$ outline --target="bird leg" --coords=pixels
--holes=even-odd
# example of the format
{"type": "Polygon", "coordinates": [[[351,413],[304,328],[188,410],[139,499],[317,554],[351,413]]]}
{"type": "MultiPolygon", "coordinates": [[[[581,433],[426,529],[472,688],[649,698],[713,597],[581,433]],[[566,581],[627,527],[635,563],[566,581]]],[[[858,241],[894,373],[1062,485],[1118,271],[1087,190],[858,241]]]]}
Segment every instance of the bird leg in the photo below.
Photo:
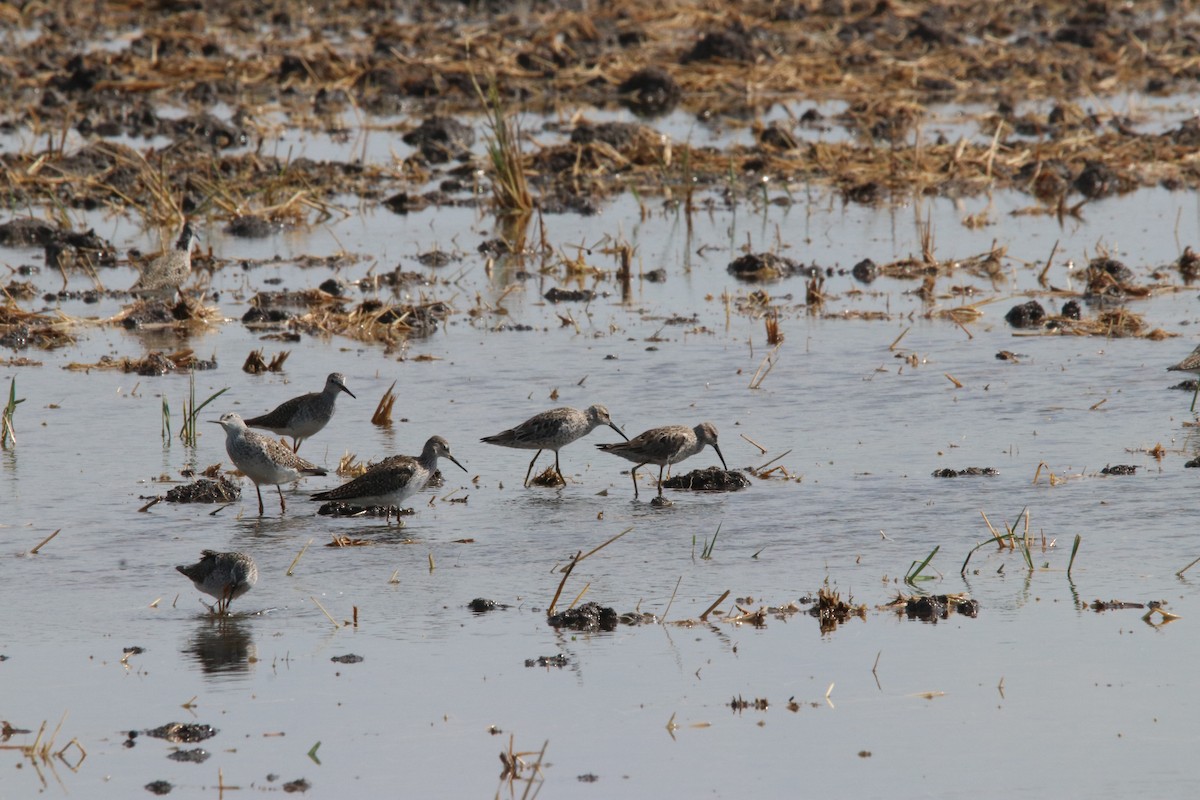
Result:
{"type": "Polygon", "coordinates": [[[294,454],[298,452],[299,445],[302,440],[302,437],[293,437],[293,452],[294,454]]]}
{"type": "Polygon", "coordinates": [[[567,482],[561,472],[559,465],[559,455],[557,450],[555,450],[555,470],[561,484],[565,487],[567,482]]]}
{"type": "Polygon", "coordinates": [[[278,492],[281,505],[281,516],[286,512],[286,506],[284,498],[282,494],[281,488],[277,483],[277,492],[278,492]]]}
{"type": "Polygon", "coordinates": [[[631,473],[632,478],[635,491],[635,500],[639,499],[638,498],[638,487],[636,477],[636,470],[643,465],[639,464],[632,468],[631,473]]]}
{"type": "Polygon", "coordinates": [[[534,465],[537,459],[540,455],[543,450],[539,449],[531,461],[528,469],[525,478],[523,486],[527,488],[529,481],[529,477],[532,471],[534,465]]]}
{"type": "Polygon", "coordinates": [[[264,513],[264,507],[260,488],[256,482],[255,486],[258,498],[259,514],[260,518],[264,513]]]}
{"type": "Polygon", "coordinates": [[[660,474],[658,484],[658,496],[661,498],[663,494],[662,490],[663,472],[666,465],[660,465],[660,474]]]}
{"type": "Polygon", "coordinates": [[[1197,380],[1197,387],[1195,391],[1193,396],[1193,400],[1191,406],[1191,411],[1194,413],[1197,399],[1197,395],[1200,395],[1200,375],[1198,375],[1197,380]]]}

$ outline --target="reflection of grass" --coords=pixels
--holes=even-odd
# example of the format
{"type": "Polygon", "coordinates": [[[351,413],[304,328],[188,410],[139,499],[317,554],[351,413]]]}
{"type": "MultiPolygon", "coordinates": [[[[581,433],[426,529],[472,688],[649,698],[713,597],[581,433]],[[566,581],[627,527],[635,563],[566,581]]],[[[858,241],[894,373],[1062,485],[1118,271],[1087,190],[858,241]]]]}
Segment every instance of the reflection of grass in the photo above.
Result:
{"type": "Polygon", "coordinates": [[[24,398],[18,400],[15,396],[15,377],[10,380],[10,389],[9,398],[0,416],[0,447],[7,449],[10,438],[12,445],[16,446],[15,428],[13,422],[13,416],[19,403],[24,402],[24,398]]]}
{"type": "Polygon", "coordinates": [[[183,426],[180,433],[180,438],[186,447],[195,447],[197,443],[197,417],[200,411],[223,393],[228,391],[228,387],[221,389],[196,406],[194,371],[191,371],[189,381],[189,397],[183,407],[183,426]]]}
{"type": "Polygon", "coordinates": [[[489,85],[486,95],[476,82],[475,87],[486,115],[486,124],[490,132],[487,144],[487,150],[493,173],[492,180],[493,197],[500,214],[527,215],[532,211],[533,203],[523,169],[518,127],[507,115],[494,80],[489,85]]]}
{"type": "Polygon", "coordinates": [[[172,437],[171,428],[169,403],[165,394],[162,396],[162,410],[161,433],[164,443],[169,443],[172,437]]]}

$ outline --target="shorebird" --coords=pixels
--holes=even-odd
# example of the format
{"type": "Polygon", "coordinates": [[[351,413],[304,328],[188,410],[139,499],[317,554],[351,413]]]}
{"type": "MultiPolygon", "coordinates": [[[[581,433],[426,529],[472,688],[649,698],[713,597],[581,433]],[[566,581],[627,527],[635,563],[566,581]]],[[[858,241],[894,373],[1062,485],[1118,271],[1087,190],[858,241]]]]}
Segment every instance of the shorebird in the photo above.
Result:
{"type": "Polygon", "coordinates": [[[527,487],[534,464],[544,449],[553,450],[555,457],[555,471],[561,483],[566,483],[559,467],[559,449],[585,436],[601,425],[608,425],[627,441],[628,437],[611,421],[608,410],[602,405],[589,406],[584,412],[568,407],[555,408],[537,414],[513,428],[492,436],[482,437],[482,442],[519,449],[536,449],[537,453],[531,461],[523,485],[527,487]]]}
{"type": "Polygon", "coordinates": [[[666,426],[647,430],[629,441],[596,445],[600,450],[614,454],[636,463],[631,472],[635,490],[635,499],[639,498],[636,474],[637,469],[647,464],[656,464],[660,466],[658,486],[658,496],[662,497],[662,483],[664,466],[677,463],[698,453],[707,445],[711,445],[719,457],[724,468],[728,469],[718,445],[718,435],[716,427],[711,422],[705,422],[692,428],[680,425],[666,426]]]}
{"type": "Polygon", "coordinates": [[[191,270],[191,250],[199,240],[189,222],[185,222],[179,237],[173,248],[151,261],[142,271],[141,275],[129,290],[132,295],[143,299],[172,300],[191,270]]]}
{"type": "Polygon", "coordinates": [[[390,510],[394,505],[398,510],[403,501],[424,488],[437,469],[438,459],[444,456],[465,471],[465,467],[451,454],[448,442],[440,436],[433,436],[425,444],[421,455],[417,457],[400,455],[388,457],[362,475],[334,489],[310,495],[310,499],[324,501],[341,501],[356,507],[382,506],[388,509],[386,520],[390,521],[390,510]]]}
{"type": "Polygon", "coordinates": [[[210,607],[216,614],[227,613],[231,601],[248,592],[258,579],[258,571],[255,563],[250,556],[240,552],[219,552],[207,549],[202,551],[201,560],[194,564],[176,566],[177,571],[190,579],[199,591],[217,599],[216,607],[210,607]]]}
{"type": "Polygon", "coordinates": [[[1168,371],[1179,371],[1188,372],[1198,376],[1196,392],[1194,392],[1193,399],[1191,406],[1191,411],[1195,411],[1197,395],[1200,394],[1200,346],[1197,346],[1192,353],[1177,364],[1167,368],[1168,371]]]}
{"type": "Polygon", "coordinates": [[[281,505],[281,514],[287,510],[280,486],[283,483],[290,483],[306,475],[322,476],[327,474],[325,470],[299,457],[291,450],[277,441],[248,429],[239,414],[230,411],[211,423],[222,425],[226,433],[226,451],[236,467],[254,482],[258,496],[259,516],[263,515],[264,509],[260,486],[263,483],[276,485],[281,505]]]}
{"type": "Polygon", "coordinates": [[[301,442],[319,432],[332,418],[339,393],[344,392],[356,399],[355,395],[346,387],[344,374],[334,372],[328,376],[323,391],[309,393],[287,400],[266,414],[246,420],[246,426],[271,430],[274,434],[293,437],[293,452],[297,452],[301,442]]]}

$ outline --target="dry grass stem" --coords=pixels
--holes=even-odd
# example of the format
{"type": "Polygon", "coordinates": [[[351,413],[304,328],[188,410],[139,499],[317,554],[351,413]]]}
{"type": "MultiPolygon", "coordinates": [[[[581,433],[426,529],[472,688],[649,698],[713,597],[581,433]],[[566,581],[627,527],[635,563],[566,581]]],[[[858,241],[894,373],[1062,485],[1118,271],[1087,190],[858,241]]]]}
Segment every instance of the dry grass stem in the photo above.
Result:
{"type": "Polygon", "coordinates": [[[392,423],[392,412],[396,397],[393,391],[397,381],[393,381],[393,383],[381,398],[371,418],[372,424],[382,427],[389,427],[392,423]]]}
{"type": "Polygon", "coordinates": [[[310,538],[307,543],[303,546],[294,558],[286,572],[285,575],[291,577],[293,574],[294,569],[301,558],[315,539],[310,538]]]}
{"type": "Polygon", "coordinates": [[[62,530],[58,529],[45,538],[29,551],[31,555],[36,555],[42,547],[57,536],[62,530]]]}

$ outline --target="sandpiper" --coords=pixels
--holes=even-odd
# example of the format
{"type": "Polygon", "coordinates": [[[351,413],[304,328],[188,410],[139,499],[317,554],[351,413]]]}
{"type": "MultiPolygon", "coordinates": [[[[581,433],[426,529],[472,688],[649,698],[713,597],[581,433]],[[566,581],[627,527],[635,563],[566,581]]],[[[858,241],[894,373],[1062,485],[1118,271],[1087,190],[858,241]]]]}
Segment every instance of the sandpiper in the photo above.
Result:
{"type": "Polygon", "coordinates": [[[520,449],[536,449],[537,453],[531,461],[523,485],[527,487],[534,464],[543,450],[551,449],[555,456],[555,471],[561,483],[566,483],[559,467],[559,449],[585,436],[601,425],[608,425],[627,441],[628,437],[611,421],[608,410],[602,405],[589,406],[584,412],[570,407],[556,408],[539,413],[513,428],[492,436],[482,437],[482,442],[520,449]]]}
{"type": "Polygon", "coordinates": [[[240,552],[219,552],[207,549],[202,551],[201,560],[194,564],[176,566],[177,570],[192,581],[197,590],[214,597],[218,601],[212,610],[219,614],[226,613],[232,600],[248,592],[258,579],[258,571],[255,563],[250,556],[240,552]]]}
{"type": "Polygon", "coordinates": [[[266,414],[246,420],[246,426],[271,430],[274,434],[293,437],[293,452],[297,452],[301,442],[319,432],[332,418],[339,393],[344,392],[353,397],[357,397],[345,386],[345,375],[335,372],[328,376],[323,390],[291,398],[266,414]]]}
{"type": "Polygon", "coordinates": [[[639,498],[636,474],[637,469],[647,464],[656,464],[660,466],[658,486],[658,496],[662,497],[662,483],[664,466],[677,463],[698,453],[707,445],[711,445],[719,457],[724,468],[728,469],[718,445],[718,435],[716,427],[711,422],[705,422],[692,428],[680,425],[665,426],[648,430],[626,442],[598,444],[598,448],[636,463],[631,472],[635,489],[635,499],[639,498]]]}
{"type": "Polygon", "coordinates": [[[227,435],[226,450],[236,467],[254,482],[258,496],[259,516],[263,515],[264,507],[259,485],[263,483],[276,485],[281,504],[281,514],[287,510],[280,484],[293,482],[306,475],[322,476],[327,474],[325,470],[299,457],[291,450],[277,441],[248,429],[239,414],[230,411],[211,423],[223,426],[227,435]]]}
{"type": "Polygon", "coordinates": [[[199,241],[190,223],[186,222],[173,248],[156,258],[145,267],[140,276],[130,289],[130,293],[139,298],[169,301],[173,299],[176,293],[191,272],[191,250],[199,241]]]}
{"type": "Polygon", "coordinates": [[[1192,353],[1177,364],[1167,368],[1168,371],[1179,371],[1188,372],[1198,376],[1196,391],[1194,393],[1191,407],[1191,411],[1195,411],[1197,396],[1200,392],[1200,346],[1197,346],[1192,353]]]}
{"type": "Polygon", "coordinates": [[[387,518],[390,522],[391,507],[399,508],[403,501],[424,488],[437,469],[438,459],[444,456],[465,471],[465,467],[451,454],[448,442],[440,436],[433,436],[425,444],[421,455],[417,457],[399,455],[388,457],[362,475],[334,489],[311,495],[310,499],[324,501],[341,501],[356,507],[382,506],[388,509],[387,518]]]}

